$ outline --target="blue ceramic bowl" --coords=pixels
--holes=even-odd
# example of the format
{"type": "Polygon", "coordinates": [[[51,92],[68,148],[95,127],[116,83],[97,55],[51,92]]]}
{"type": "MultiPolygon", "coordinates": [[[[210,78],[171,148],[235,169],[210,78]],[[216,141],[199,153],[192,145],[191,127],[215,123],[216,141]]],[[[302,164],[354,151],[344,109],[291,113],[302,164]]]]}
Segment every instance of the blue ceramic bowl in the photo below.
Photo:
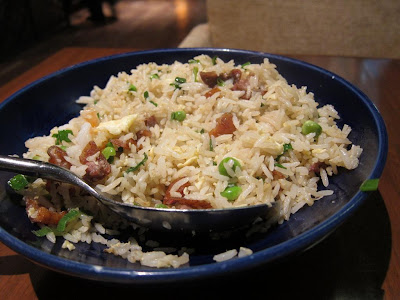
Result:
{"type": "Polygon", "coordinates": [[[216,241],[211,240],[207,237],[198,237],[193,239],[164,237],[168,246],[198,245],[196,253],[191,256],[190,264],[177,269],[153,269],[130,263],[120,258],[103,252],[104,247],[94,244],[78,244],[76,250],[71,252],[61,248],[61,239],[56,244],[52,244],[45,239],[35,237],[31,231],[38,228],[27,219],[24,208],[20,204],[20,198],[9,191],[6,183],[12,174],[0,171],[0,240],[15,251],[44,266],[57,271],[81,277],[103,281],[143,283],[174,282],[225,274],[235,271],[242,271],[261,264],[267,264],[308,248],[320,241],[353,214],[367,197],[366,193],[358,191],[361,183],[368,178],[379,178],[383,170],[388,150],[387,134],[383,120],[373,103],[359,90],[351,84],[333,73],[303,62],[285,57],[256,52],[222,49],[166,49],[122,54],[93,60],[67,68],[40,79],[16,93],[0,104],[0,138],[1,142],[0,155],[21,154],[26,151],[24,141],[37,135],[47,135],[52,127],[66,123],[72,118],[78,115],[82,107],[74,102],[80,95],[88,95],[94,85],[103,87],[110,76],[122,71],[128,71],[140,64],[151,62],[171,64],[176,60],[185,62],[199,54],[216,55],[225,61],[233,59],[239,64],[247,62],[260,63],[266,58],[276,65],[279,72],[291,83],[301,86],[307,86],[309,91],[315,94],[316,101],[323,105],[328,103],[333,104],[341,116],[340,127],[345,123],[352,127],[351,140],[364,149],[358,169],[350,171],[341,170],[338,176],[332,177],[329,188],[335,191],[334,195],[318,201],[311,207],[305,207],[291,217],[289,221],[270,229],[267,233],[257,234],[248,239],[240,233],[233,238],[216,241]],[[235,259],[221,263],[214,263],[212,259],[213,255],[240,246],[251,248],[255,252],[251,256],[235,259]]]}

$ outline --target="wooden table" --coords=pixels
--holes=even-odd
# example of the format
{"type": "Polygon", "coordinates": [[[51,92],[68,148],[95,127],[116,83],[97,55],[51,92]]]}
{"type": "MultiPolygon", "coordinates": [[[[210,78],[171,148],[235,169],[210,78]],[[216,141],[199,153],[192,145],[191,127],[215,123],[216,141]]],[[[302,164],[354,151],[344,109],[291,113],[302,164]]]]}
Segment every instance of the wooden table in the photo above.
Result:
{"type": "MultiPolygon", "coordinates": [[[[343,77],[363,90],[376,105],[385,119],[389,136],[389,156],[379,186],[379,193],[373,193],[366,203],[355,216],[319,245],[296,257],[265,270],[257,269],[250,273],[233,275],[180,287],[175,286],[173,290],[168,287],[147,287],[111,285],[84,280],[56,273],[41,267],[27,260],[0,243],[0,299],[69,299],[78,297],[88,290],[93,298],[101,296],[115,297],[129,294],[133,297],[158,297],[177,298],[184,296],[195,298],[206,298],[211,289],[215,289],[214,295],[226,295],[229,291],[239,295],[275,296],[281,298],[299,296],[310,296],[315,299],[336,299],[340,298],[359,299],[381,299],[384,293],[385,299],[400,299],[400,204],[398,206],[400,177],[400,140],[398,132],[400,127],[399,115],[400,99],[400,61],[396,60],[311,56],[298,56],[297,58],[327,69],[343,77]]],[[[51,56],[36,66],[0,88],[0,101],[34,80],[62,68],[87,60],[103,56],[135,50],[133,49],[65,48],[51,56]]]]}

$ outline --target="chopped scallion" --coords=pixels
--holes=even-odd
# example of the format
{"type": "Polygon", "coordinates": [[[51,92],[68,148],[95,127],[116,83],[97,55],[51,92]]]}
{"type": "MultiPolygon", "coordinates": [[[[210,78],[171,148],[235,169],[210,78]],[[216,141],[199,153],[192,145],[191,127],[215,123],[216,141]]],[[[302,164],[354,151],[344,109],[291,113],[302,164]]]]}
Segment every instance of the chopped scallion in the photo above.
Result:
{"type": "Polygon", "coordinates": [[[243,64],[242,63],[241,68],[245,69],[244,68],[252,63],[249,62],[247,62],[243,64]]]}
{"type": "Polygon", "coordinates": [[[71,209],[70,211],[61,218],[57,225],[57,231],[62,232],[64,232],[66,228],[67,223],[68,223],[78,218],[81,214],[81,212],[77,209],[71,209]]]}
{"type": "Polygon", "coordinates": [[[220,78],[218,76],[217,81],[217,85],[223,87],[221,86],[225,86],[225,82],[220,78]]]}
{"type": "Polygon", "coordinates": [[[156,73],[154,75],[153,73],[150,77],[150,79],[160,79],[159,75],[156,73]]]}
{"type": "Polygon", "coordinates": [[[45,226],[40,229],[35,231],[32,231],[32,233],[33,233],[38,237],[43,237],[47,235],[48,233],[52,232],[52,229],[46,226],[45,226]]]}
{"type": "Polygon", "coordinates": [[[212,64],[215,65],[216,65],[216,61],[218,57],[219,56],[216,56],[212,57],[212,64]]]}
{"type": "Polygon", "coordinates": [[[25,175],[19,174],[17,175],[16,175],[8,181],[8,185],[13,189],[16,191],[19,191],[25,188],[28,184],[29,183],[27,178],[25,175]]]}
{"type": "Polygon", "coordinates": [[[163,204],[157,204],[156,203],[155,208],[169,208],[167,205],[163,204]]]}
{"type": "Polygon", "coordinates": [[[190,59],[188,62],[189,64],[200,63],[200,61],[196,59],[190,59]]]}
{"type": "Polygon", "coordinates": [[[158,104],[151,100],[149,102],[152,104],[156,107],[158,106],[158,104]]]}
{"type": "Polygon", "coordinates": [[[145,163],[148,159],[148,157],[146,153],[144,153],[144,157],[143,160],[138,163],[135,167],[131,167],[126,170],[126,173],[133,172],[139,169],[140,167],[141,166],[145,164],[145,163]]]}
{"type": "Polygon", "coordinates": [[[198,67],[194,67],[193,70],[194,77],[194,81],[197,82],[198,67]]]}
{"type": "Polygon", "coordinates": [[[73,134],[72,130],[61,130],[60,132],[59,130],[57,134],[54,134],[51,136],[56,138],[56,145],[57,145],[61,144],[62,141],[71,142],[71,141],[68,136],[70,133],[71,135],[73,134]]]}
{"type": "Polygon", "coordinates": [[[149,92],[147,91],[144,92],[144,97],[145,99],[149,98],[149,92]]]}
{"type": "Polygon", "coordinates": [[[274,166],[284,169],[288,169],[287,168],[283,166],[283,165],[279,163],[275,163],[274,166]]]}
{"type": "Polygon", "coordinates": [[[369,179],[363,182],[361,186],[360,185],[360,190],[364,192],[369,191],[376,191],[378,189],[379,179],[379,178],[377,179],[369,179]]]}
{"type": "Polygon", "coordinates": [[[137,89],[136,86],[132,84],[131,83],[128,90],[131,91],[135,91],[136,93],[137,89]]]}

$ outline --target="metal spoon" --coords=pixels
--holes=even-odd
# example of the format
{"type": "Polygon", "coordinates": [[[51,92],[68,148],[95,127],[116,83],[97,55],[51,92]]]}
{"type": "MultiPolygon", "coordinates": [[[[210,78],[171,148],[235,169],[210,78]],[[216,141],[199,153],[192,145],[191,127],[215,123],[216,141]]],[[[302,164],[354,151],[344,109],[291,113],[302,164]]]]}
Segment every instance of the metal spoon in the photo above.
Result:
{"type": "Polygon", "coordinates": [[[97,189],[91,186],[76,175],[68,170],[53,164],[34,160],[4,156],[0,155],[0,170],[17,172],[26,175],[68,183],[79,187],[97,199],[113,211],[125,218],[137,224],[154,230],[175,231],[220,231],[228,229],[235,228],[250,224],[258,218],[266,216],[270,209],[267,205],[262,204],[258,205],[225,209],[174,209],[142,207],[113,200],[108,196],[97,189]]]}

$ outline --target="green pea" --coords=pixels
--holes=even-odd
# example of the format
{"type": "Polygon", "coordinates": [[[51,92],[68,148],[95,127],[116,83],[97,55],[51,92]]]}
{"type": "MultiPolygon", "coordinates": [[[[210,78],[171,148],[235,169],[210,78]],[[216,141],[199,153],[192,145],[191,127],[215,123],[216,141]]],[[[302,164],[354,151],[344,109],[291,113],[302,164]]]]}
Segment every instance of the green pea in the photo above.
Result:
{"type": "Polygon", "coordinates": [[[182,122],[186,117],[186,113],[183,111],[175,111],[177,112],[172,112],[171,114],[171,118],[172,120],[176,120],[182,122]]]}
{"type": "Polygon", "coordinates": [[[241,193],[242,192],[242,188],[238,186],[234,185],[235,186],[228,186],[224,191],[220,193],[223,197],[227,198],[228,201],[233,201],[237,199],[241,193]]]}
{"type": "Polygon", "coordinates": [[[102,153],[107,160],[111,157],[116,155],[116,151],[114,147],[113,146],[109,146],[103,149],[102,153]]]}
{"type": "Polygon", "coordinates": [[[302,125],[302,134],[306,135],[310,133],[315,133],[315,137],[317,137],[321,134],[322,130],[322,127],[317,123],[313,121],[309,120],[302,125]]]}
{"type": "Polygon", "coordinates": [[[233,161],[233,163],[232,170],[235,171],[237,167],[241,168],[241,165],[237,159],[230,157],[225,157],[220,163],[218,167],[219,171],[220,174],[226,176],[230,177],[224,165],[225,164],[231,162],[229,161],[233,161]]]}

